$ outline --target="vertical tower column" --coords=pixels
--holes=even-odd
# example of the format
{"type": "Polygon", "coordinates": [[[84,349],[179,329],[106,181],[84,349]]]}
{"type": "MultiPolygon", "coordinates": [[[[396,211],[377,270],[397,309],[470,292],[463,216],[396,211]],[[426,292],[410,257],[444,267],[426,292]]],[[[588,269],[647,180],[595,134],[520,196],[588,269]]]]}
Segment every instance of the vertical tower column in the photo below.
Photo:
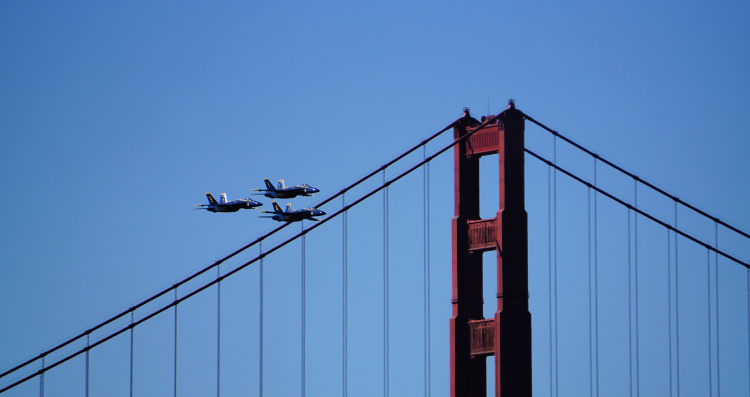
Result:
{"type": "Polygon", "coordinates": [[[495,333],[494,337],[496,396],[531,396],[531,318],[528,308],[528,237],[527,214],[525,210],[524,143],[524,121],[522,113],[511,102],[510,107],[499,116],[499,183],[500,187],[499,208],[496,219],[497,263],[497,311],[495,315],[495,333]]]}
{"type": "Polygon", "coordinates": [[[454,146],[455,213],[452,221],[453,243],[453,315],[450,322],[451,374],[451,397],[486,396],[486,356],[495,356],[496,396],[531,396],[531,324],[528,309],[528,285],[527,220],[524,199],[524,115],[511,103],[509,108],[499,115],[495,123],[489,123],[478,129],[480,123],[469,115],[468,110],[454,129],[454,139],[459,139],[470,133],[470,137],[454,146]],[[479,218],[479,157],[499,153],[499,209],[496,218],[483,220],[479,218]],[[497,311],[492,319],[483,319],[482,251],[497,250],[497,311]]]}
{"type": "MultiPolygon", "coordinates": [[[[470,141],[464,140],[454,146],[454,192],[455,196],[454,215],[452,222],[452,241],[453,245],[452,264],[452,314],[450,326],[451,397],[464,396],[486,396],[486,359],[475,360],[471,355],[469,320],[482,319],[483,298],[482,293],[482,256],[473,254],[469,250],[469,238],[467,224],[470,220],[479,220],[479,158],[467,156],[470,141]]],[[[465,136],[468,128],[477,126],[478,122],[471,117],[467,108],[462,119],[454,128],[454,140],[465,136]]]]}

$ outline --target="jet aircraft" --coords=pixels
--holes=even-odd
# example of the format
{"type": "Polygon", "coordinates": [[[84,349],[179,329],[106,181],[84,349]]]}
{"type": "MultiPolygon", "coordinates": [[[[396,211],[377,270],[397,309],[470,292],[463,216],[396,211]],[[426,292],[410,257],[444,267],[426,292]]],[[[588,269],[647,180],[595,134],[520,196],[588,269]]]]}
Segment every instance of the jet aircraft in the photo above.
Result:
{"type": "Polygon", "coordinates": [[[249,198],[241,199],[232,201],[228,201],[225,193],[221,194],[219,203],[218,203],[210,193],[206,193],[209,203],[210,204],[197,204],[198,209],[205,209],[211,212],[235,212],[241,209],[251,209],[262,205],[263,204],[249,198]]]}
{"type": "Polygon", "coordinates": [[[264,179],[266,189],[252,189],[256,191],[266,192],[264,193],[257,193],[273,199],[289,199],[298,196],[312,196],[320,190],[305,184],[288,187],[285,187],[283,180],[279,180],[278,187],[277,189],[270,183],[269,179],[264,179]]]}
{"type": "Polygon", "coordinates": [[[260,211],[263,213],[275,214],[271,216],[260,216],[266,218],[271,218],[277,221],[284,222],[294,222],[304,220],[320,221],[312,217],[316,216],[322,216],[327,214],[324,211],[313,208],[307,208],[295,210],[291,210],[291,204],[287,204],[286,211],[282,211],[279,205],[274,201],[271,202],[275,211],[260,211]]]}

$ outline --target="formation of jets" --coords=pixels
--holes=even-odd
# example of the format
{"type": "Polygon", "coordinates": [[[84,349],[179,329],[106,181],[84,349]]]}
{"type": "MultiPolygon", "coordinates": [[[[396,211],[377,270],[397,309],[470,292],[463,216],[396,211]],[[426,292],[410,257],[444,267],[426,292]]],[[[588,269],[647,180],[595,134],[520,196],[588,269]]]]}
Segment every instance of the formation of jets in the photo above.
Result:
{"type": "MultiPolygon", "coordinates": [[[[264,179],[266,189],[253,189],[253,191],[259,191],[265,193],[257,193],[273,199],[288,199],[300,196],[307,197],[312,196],[320,190],[306,184],[298,185],[289,187],[285,187],[283,180],[279,180],[278,187],[275,189],[268,179],[264,179]]],[[[294,222],[304,220],[319,221],[313,217],[326,215],[324,211],[313,208],[305,208],[292,211],[291,204],[288,203],[284,212],[276,202],[272,201],[274,211],[260,211],[263,213],[274,214],[271,216],[260,216],[264,218],[271,218],[277,221],[284,222],[294,222]]],[[[196,204],[197,209],[204,209],[211,212],[235,212],[241,209],[250,209],[263,205],[260,202],[247,198],[232,201],[228,201],[225,193],[221,194],[219,202],[216,201],[210,193],[206,193],[209,204],[196,204]]]]}

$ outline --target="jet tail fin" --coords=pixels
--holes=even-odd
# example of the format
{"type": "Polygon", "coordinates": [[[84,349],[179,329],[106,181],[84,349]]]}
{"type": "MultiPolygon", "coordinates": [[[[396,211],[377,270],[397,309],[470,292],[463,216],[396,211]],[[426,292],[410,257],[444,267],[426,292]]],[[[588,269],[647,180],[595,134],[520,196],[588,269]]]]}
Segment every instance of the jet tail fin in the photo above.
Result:
{"type": "Polygon", "coordinates": [[[213,196],[209,193],[206,193],[206,195],[208,199],[210,205],[217,205],[217,203],[213,196]]]}
{"type": "Polygon", "coordinates": [[[268,191],[274,191],[276,190],[272,184],[270,182],[268,178],[264,179],[264,182],[266,186],[268,191]]]}
{"type": "Polygon", "coordinates": [[[274,201],[272,201],[273,209],[274,207],[274,212],[278,212],[278,213],[282,212],[282,211],[279,205],[274,201]]]}
{"type": "Polygon", "coordinates": [[[221,193],[220,198],[219,204],[226,204],[227,202],[227,198],[226,193],[221,193]]]}
{"type": "Polygon", "coordinates": [[[279,180],[278,185],[278,189],[281,190],[285,189],[285,185],[284,180],[279,180]]]}

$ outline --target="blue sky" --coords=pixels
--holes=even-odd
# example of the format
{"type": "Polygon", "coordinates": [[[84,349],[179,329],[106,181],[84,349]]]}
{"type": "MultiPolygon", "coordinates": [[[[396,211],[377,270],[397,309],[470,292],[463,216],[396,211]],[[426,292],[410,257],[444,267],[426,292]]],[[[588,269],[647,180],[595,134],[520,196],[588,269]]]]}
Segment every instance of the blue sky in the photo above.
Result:
{"type": "MultiPolygon", "coordinates": [[[[316,203],[457,118],[466,106],[477,116],[500,112],[513,97],[521,110],[628,170],[741,229],[750,231],[749,122],[750,63],[748,6],[739,2],[663,2],[644,4],[463,2],[309,3],[183,2],[96,4],[75,1],[64,4],[3,3],[0,8],[0,174],[5,203],[0,210],[0,368],[9,367],[176,282],[276,226],[253,211],[218,215],[191,210],[209,192],[244,198],[266,178],[320,187],[319,198],[293,200],[295,208],[316,203]]],[[[431,167],[432,233],[434,237],[433,394],[444,395],[445,347],[450,275],[441,241],[449,233],[452,177],[449,158],[431,167]]],[[[379,387],[381,363],[361,364],[377,352],[360,347],[369,339],[366,324],[381,333],[380,290],[372,289],[373,301],[350,310],[352,339],[363,341],[351,349],[350,387],[379,387]]],[[[380,277],[382,220],[370,220],[383,207],[377,196],[369,209],[349,216],[374,230],[349,237],[367,266],[350,259],[352,290],[380,277]],[[365,248],[372,232],[377,247],[365,248]]],[[[277,266],[285,271],[270,276],[269,309],[296,319],[299,276],[289,276],[288,261],[299,266],[298,243],[277,266]]],[[[337,269],[308,274],[310,319],[340,312],[340,301],[325,294],[340,291],[337,269]]],[[[417,175],[390,191],[391,226],[412,224],[410,209],[422,216],[422,179],[417,175]]],[[[395,283],[390,300],[413,311],[394,309],[393,344],[415,337],[402,322],[420,313],[421,284],[395,283]]],[[[307,240],[308,266],[314,269],[330,249],[340,255],[340,221],[335,221],[307,240]]],[[[421,277],[421,247],[413,254],[403,237],[391,236],[392,267],[414,254],[418,267],[402,278],[421,277]]],[[[286,363],[267,363],[267,384],[282,383],[286,363]]],[[[333,332],[314,324],[309,332],[336,346],[341,320],[333,332]]],[[[527,140],[550,153],[548,137],[527,125],[527,140]]],[[[235,287],[249,302],[253,300],[254,273],[247,272],[245,287],[235,287]]],[[[419,365],[398,356],[391,365],[396,388],[401,366],[419,365]]],[[[547,209],[546,198],[528,191],[529,208],[547,209]]],[[[231,285],[222,290],[222,313],[231,312],[231,285]]],[[[528,177],[546,177],[546,168],[537,164],[528,177]]],[[[547,181],[538,179],[528,187],[546,188],[547,181]]]]}

